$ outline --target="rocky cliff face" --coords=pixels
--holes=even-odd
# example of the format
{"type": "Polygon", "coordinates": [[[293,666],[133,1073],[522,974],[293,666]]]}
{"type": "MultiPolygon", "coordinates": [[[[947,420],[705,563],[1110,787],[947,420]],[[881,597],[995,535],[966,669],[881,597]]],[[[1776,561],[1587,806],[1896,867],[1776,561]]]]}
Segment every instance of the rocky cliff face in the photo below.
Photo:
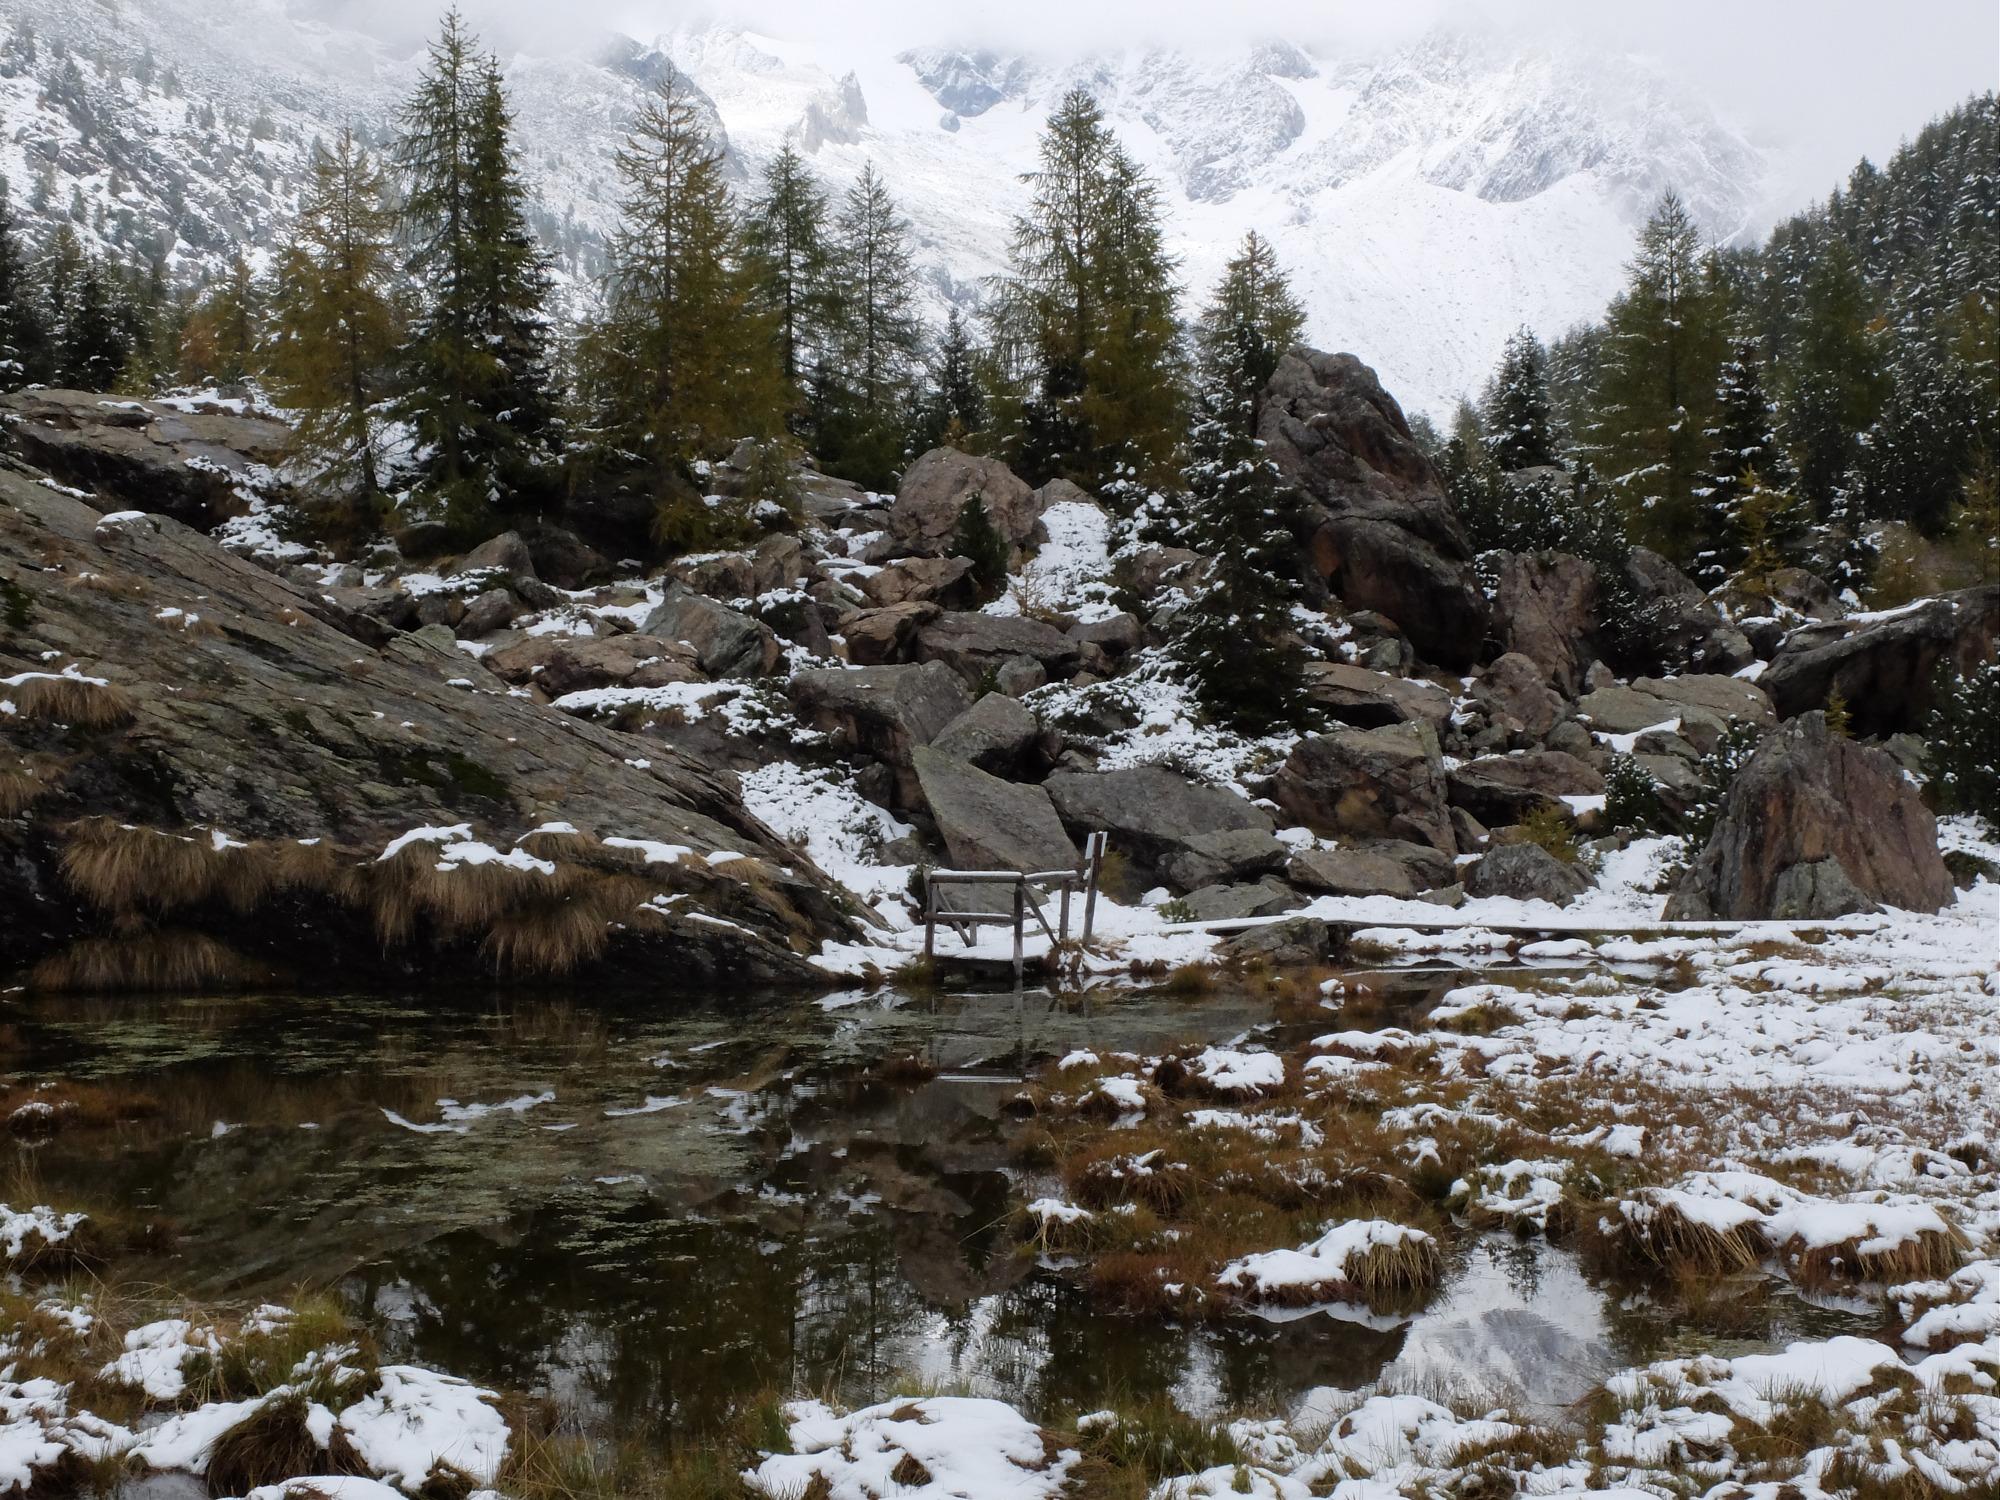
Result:
{"type": "Polygon", "coordinates": [[[825,938],[853,932],[847,896],[743,809],[733,780],[664,746],[539,707],[486,671],[441,629],[384,638],[317,591],[288,582],[167,516],[103,512],[7,460],[0,474],[0,800],[0,971],[32,967],[45,985],[189,984],[258,980],[319,986],[568,973],[649,986],[800,981],[813,976],[802,959],[825,938]]]}

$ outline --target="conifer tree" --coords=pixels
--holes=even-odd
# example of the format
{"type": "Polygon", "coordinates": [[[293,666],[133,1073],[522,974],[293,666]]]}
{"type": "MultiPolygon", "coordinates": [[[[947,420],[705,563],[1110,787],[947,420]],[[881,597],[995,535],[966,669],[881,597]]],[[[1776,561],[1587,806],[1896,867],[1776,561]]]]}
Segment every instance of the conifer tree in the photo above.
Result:
{"type": "Polygon", "coordinates": [[[114,391],[131,348],[116,284],[102,258],[86,254],[75,277],[61,326],[57,357],[61,382],[86,391],[114,391]]]}
{"type": "Polygon", "coordinates": [[[1773,495],[1790,495],[1795,483],[1787,456],[1777,437],[1777,415],[1764,390],[1761,359],[1754,340],[1739,340],[1719,372],[1713,419],[1704,434],[1709,443],[1708,464],[1694,491],[1708,511],[1701,530],[1713,543],[1697,560],[1696,578],[1713,586],[1742,566],[1753,547],[1752,511],[1756,516],[1756,539],[1766,550],[1759,569],[1767,573],[1773,554],[1786,550],[1792,540],[1776,522],[1789,508],[1775,505],[1773,495]]]}
{"type": "Polygon", "coordinates": [[[1702,442],[1722,355],[1722,319],[1727,304],[1711,258],[1704,255],[1700,233],[1681,201],[1669,192],[1644,226],[1625,290],[1610,307],[1590,405],[1588,455],[1622,504],[1638,537],[1685,567],[1703,547],[1700,506],[1693,492],[1706,453],[1702,442]]]}
{"type": "Polygon", "coordinates": [[[871,162],[845,196],[834,227],[833,256],[837,294],[831,307],[837,370],[827,372],[836,392],[815,424],[820,459],[835,472],[872,488],[888,488],[898,465],[921,331],[913,306],[912,267],[907,225],[871,162]]]}
{"type": "Polygon", "coordinates": [[[496,63],[478,55],[476,42],[455,10],[448,12],[421,79],[400,115],[403,134],[396,154],[404,177],[402,231],[411,248],[407,269],[424,295],[406,354],[401,405],[419,440],[420,491],[442,498],[456,521],[467,529],[484,530],[490,506],[538,487],[548,460],[553,408],[548,386],[545,321],[546,275],[525,223],[525,192],[510,163],[510,124],[496,63]]]}
{"type": "Polygon", "coordinates": [[[948,311],[946,326],[929,369],[929,387],[916,427],[912,446],[920,453],[945,444],[963,448],[986,428],[988,416],[985,398],[979,376],[978,359],[966,321],[955,306],[948,311]]]}
{"type": "Polygon", "coordinates": [[[318,150],[292,233],[281,254],[270,371],[279,401],[299,412],[295,440],[327,490],[350,495],[356,520],[365,526],[378,518],[381,493],[377,407],[399,335],[393,251],[394,222],[384,172],[347,130],[332,150],[318,150]]]}
{"type": "Polygon", "coordinates": [[[721,152],[706,130],[687,80],[671,69],[638,116],[631,141],[618,154],[624,220],[614,240],[607,313],[586,337],[583,363],[600,465],[624,469],[659,503],[687,493],[689,464],[746,436],[769,437],[781,430],[786,397],[772,321],[759,307],[753,269],[729,203],[721,152]]]}
{"type": "MultiPolygon", "coordinates": [[[[1271,245],[1255,229],[1247,232],[1236,254],[1226,262],[1222,277],[1197,321],[1194,342],[1201,379],[1225,378],[1232,362],[1239,356],[1238,329],[1248,326],[1258,332],[1260,360],[1267,360],[1273,370],[1279,358],[1302,339],[1305,323],[1304,309],[1294,294],[1271,245]]],[[[1266,369],[1257,378],[1260,387],[1272,371],[1266,369]]]]}
{"type": "Polygon", "coordinates": [[[50,338],[46,320],[30,278],[28,263],[16,230],[3,179],[0,179],[0,391],[11,390],[46,377],[50,338]]]}
{"type": "Polygon", "coordinates": [[[1019,411],[1009,443],[1017,466],[1036,483],[1061,474],[1095,486],[1121,474],[1163,472],[1173,452],[1181,419],[1182,360],[1174,308],[1173,261],[1166,251],[1158,189],[1119,146],[1091,94],[1079,87],[1066,94],[1043,132],[1037,169],[1025,175],[1031,206],[1015,223],[1011,273],[1002,283],[993,315],[1001,369],[1013,385],[1012,402],[1019,411]]]}
{"type": "Polygon", "coordinates": [[[1482,400],[1487,453],[1503,473],[1560,463],[1551,409],[1547,352],[1533,331],[1523,326],[1507,339],[1499,366],[1482,400]]]}
{"type": "Polygon", "coordinates": [[[1272,357],[1253,325],[1237,324],[1235,356],[1217,367],[1215,380],[1201,393],[1189,438],[1185,504],[1187,544],[1211,557],[1211,571],[1174,622],[1171,647],[1207,711],[1221,722],[1248,734],[1303,721],[1307,705],[1303,677],[1304,652],[1289,619],[1297,584],[1288,571],[1297,547],[1280,511],[1280,476],[1255,437],[1252,409],[1261,383],[1257,373],[1272,357]]]}
{"type": "Polygon", "coordinates": [[[805,388],[813,378],[826,349],[833,310],[834,249],[829,234],[827,197],[796,150],[788,142],[765,169],[762,190],[751,204],[746,227],[748,245],[756,260],[761,294],[774,322],[783,377],[796,388],[805,388]]]}

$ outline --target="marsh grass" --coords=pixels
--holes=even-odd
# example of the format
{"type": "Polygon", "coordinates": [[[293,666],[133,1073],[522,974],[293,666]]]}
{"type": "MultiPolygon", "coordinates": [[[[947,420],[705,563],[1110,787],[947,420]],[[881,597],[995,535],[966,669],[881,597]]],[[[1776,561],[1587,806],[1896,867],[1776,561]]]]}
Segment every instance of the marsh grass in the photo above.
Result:
{"type": "Polygon", "coordinates": [[[29,985],[35,990],[63,992],[113,992],[162,993],[252,986],[269,977],[267,972],[219,941],[198,932],[163,930],[83,939],[37,963],[30,972],[29,985]]]}
{"type": "Polygon", "coordinates": [[[59,724],[83,730],[109,730],[129,723],[137,711],[131,695],[117,685],[58,675],[32,677],[5,690],[21,718],[59,724]]]}

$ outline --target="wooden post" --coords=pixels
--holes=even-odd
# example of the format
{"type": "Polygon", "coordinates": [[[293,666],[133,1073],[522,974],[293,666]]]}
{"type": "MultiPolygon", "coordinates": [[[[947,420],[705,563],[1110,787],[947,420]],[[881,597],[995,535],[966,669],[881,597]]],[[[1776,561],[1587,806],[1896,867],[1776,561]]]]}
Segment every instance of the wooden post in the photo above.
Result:
{"type": "Polygon", "coordinates": [[[1014,938],[1013,947],[1013,966],[1016,988],[1021,988],[1024,969],[1025,876],[1014,885],[1013,910],[1014,938]]]}
{"type": "Polygon", "coordinates": [[[935,952],[935,934],[937,903],[937,889],[934,877],[927,874],[926,882],[925,936],[924,957],[927,963],[934,960],[935,952]]]}
{"type": "Polygon", "coordinates": [[[1059,943],[1064,944],[1068,943],[1069,933],[1071,891],[1071,882],[1067,879],[1062,883],[1059,919],[1059,943]]]}
{"type": "Polygon", "coordinates": [[[1081,940],[1086,945],[1091,941],[1094,925],[1094,916],[1104,845],[1109,835],[1103,832],[1093,832],[1087,836],[1086,847],[1087,881],[1081,940]]]}

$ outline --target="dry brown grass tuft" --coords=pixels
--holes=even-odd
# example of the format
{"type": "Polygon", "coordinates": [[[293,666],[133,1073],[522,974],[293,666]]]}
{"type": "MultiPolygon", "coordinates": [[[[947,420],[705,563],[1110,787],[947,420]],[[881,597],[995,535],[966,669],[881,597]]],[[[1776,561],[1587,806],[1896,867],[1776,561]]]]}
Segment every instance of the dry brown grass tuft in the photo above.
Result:
{"type": "Polygon", "coordinates": [[[132,935],[84,939],[36,964],[29,977],[30,988],[45,991],[177,992],[212,987],[240,987],[258,983],[266,975],[225,945],[202,934],[178,931],[148,931],[132,935]]]}
{"type": "Polygon", "coordinates": [[[210,1488],[221,1494],[241,1494],[300,1475],[365,1475],[371,1472],[336,1425],[329,1448],[322,1449],[306,1426],[310,1404],[304,1392],[291,1392],[270,1399],[215,1439],[205,1471],[210,1488]]]}
{"type": "Polygon", "coordinates": [[[558,878],[551,881],[546,897],[513,907],[491,920],[481,947],[500,972],[551,975],[569,972],[602,954],[615,924],[628,921],[657,888],[635,876],[605,875],[559,868],[558,878]]]}
{"type": "Polygon", "coordinates": [[[1795,1235],[1777,1248],[1793,1281],[1808,1291],[1821,1292],[1859,1283],[1895,1284],[1940,1279],[1958,1269],[1966,1243],[1956,1230],[1924,1229],[1882,1246],[1882,1236],[1855,1236],[1832,1244],[1814,1245],[1795,1235]],[[1881,1248],[1863,1249],[1863,1244],[1877,1245],[1881,1248]]]}
{"type": "Polygon", "coordinates": [[[66,676],[34,676],[5,690],[21,718],[55,723],[88,730],[103,730],[121,726],[133,719],[136,709],[130,694],[115,685],[66,676]]]}
{"type": "Polygon", "coordinates": [[[61,869],[70,885],[102,909],[115,912],[164,911],[200,902],[216,892],[228,860],[206,840],[121,823],[110,817],[84,818],[70,827],[61,857],[61,869]]]}
{"type": "Polygon", "coordinates": [[[1659,1189],[1642,1189],[1631,1198],[1607,1206],[1601,1214],[1579,1226],[1585,1249],[1602,1262],[1677,1276],[1692,1274],[1721,1276],[1746,1271],[1759,1264],[1768,1247],[1753,1214],[1726,1200],[1702,1200],[1714,1213],[1685,1207],[1678,1195],[1659,1189]]]}
{"type": "Polygon", "coordinates": [[[16,818],[37,801],[55,790],[64,769],[62,761],[47,756],[27,756],[0,768],[0,819],[16,818]]]}

